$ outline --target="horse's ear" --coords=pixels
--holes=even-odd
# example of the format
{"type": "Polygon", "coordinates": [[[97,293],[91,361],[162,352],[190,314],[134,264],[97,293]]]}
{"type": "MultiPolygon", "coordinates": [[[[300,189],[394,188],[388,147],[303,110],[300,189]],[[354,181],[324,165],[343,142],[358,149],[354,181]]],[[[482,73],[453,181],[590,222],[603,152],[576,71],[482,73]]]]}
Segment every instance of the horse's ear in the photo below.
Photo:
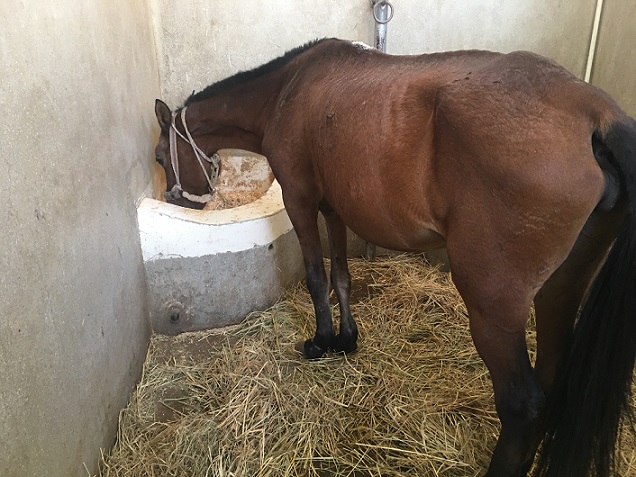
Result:
{"type": "Polygon", "coordinates": [[[171,124],[171,111],[167,104],[160,100],[161,99],[156,99],[155,104],[155,111],[157,119],[162,131],[168,130],[171,124]]]}

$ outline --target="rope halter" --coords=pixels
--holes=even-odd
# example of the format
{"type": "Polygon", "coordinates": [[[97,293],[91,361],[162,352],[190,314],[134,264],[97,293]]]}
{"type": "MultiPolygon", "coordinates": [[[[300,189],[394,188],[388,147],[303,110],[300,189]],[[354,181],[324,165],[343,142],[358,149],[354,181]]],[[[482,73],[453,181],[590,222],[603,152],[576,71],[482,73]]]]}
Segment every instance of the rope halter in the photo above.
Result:
{"type": "Polygon", "coordinates": [[[186,119],[186,106],[180,112],[176,111],[172,112],[171,127],[169,133],[170,161],[175,177],[175,184],[170,191],[165,194],[167,198],[169,197],[173,199],[183,197],[190,201],[205,204],[211,200],[214,190],[213,185],[217,181],[219,173],[219,166],[220,156],[215,152],[210,158],[198,147],[191,135],[187,126],[186,119]],[[191,146],[195,156],[206,178],[209,188],[209,193],[202,195],[193,194],[183,190],[180,180],[178,155],[177,148],[177,134],[187,143],[191,146]],[[185,136],[176,128],[176,118],[179,114],[185,132],[185,136]],[[210,175],[207,171],[203,161],[210,163],[210,175]]]}

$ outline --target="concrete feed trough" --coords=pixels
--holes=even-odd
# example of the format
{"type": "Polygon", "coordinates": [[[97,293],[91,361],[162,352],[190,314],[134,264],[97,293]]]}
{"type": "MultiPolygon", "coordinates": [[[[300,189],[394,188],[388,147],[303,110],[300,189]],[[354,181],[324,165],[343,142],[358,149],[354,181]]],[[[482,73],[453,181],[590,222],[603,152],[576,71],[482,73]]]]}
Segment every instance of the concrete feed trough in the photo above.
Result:
{"type": "Polygon", "coordinates": [[[261,156],[241,151],[228,151],[222,154],[222,171],[217,188],[219,192],[210,207],[221,210],[191,210],[149,198],[143,200],[138,209],[139,230],[149,293],[151,320],[154,331],[169,334],[229,325],[240,322],[250,311],[266,309],[276,301],[285,287],[300,280],[304,274],[302,258],[295,234],[284,208],[279,184],[274,180],[266,160],[261,156]],[[241,203],[241,198],[255,199],[246,204],[234,206],[241,203]]]}

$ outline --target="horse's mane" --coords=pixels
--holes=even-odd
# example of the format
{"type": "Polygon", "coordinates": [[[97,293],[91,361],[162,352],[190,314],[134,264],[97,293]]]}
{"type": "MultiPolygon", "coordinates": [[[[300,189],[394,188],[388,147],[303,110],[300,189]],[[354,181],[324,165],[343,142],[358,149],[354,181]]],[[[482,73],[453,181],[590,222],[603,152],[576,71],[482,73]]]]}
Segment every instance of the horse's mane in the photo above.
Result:
{"type": "Polygon", "coordinates": [[[251,70],[241,72],[212,84],[200,91],[190,95],[185,102],[184,107],[193,103],[207,99],[230,87],[250,81],[280,68],[302,53],[319,43],[327,39],[325,38],[310,41],[300,46],[288,51],[283,55],[269,62],[251,70]]]}

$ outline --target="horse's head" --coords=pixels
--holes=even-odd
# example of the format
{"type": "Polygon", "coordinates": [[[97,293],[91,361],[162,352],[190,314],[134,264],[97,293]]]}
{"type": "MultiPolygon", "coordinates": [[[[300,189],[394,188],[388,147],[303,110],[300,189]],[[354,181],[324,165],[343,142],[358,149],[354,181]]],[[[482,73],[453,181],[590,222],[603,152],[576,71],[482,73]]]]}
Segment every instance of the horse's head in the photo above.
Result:
{"type": "Polygon", "coordinates": [[[155,112],[161,131],[158,143],[155,149],[156,160],[164,169],[166,176],[166,191],[163,196],[170,203],[190,208],[201,209],[212,197],[214,183],[218,177],[219,169],[219,157],[214,150],[209,150],[210,143],[205,136],[196,136],[191,133],[187,123],[186,114],[187,107],[173,112],[162,100],[157,99],[155,105],[155,112]]]}

